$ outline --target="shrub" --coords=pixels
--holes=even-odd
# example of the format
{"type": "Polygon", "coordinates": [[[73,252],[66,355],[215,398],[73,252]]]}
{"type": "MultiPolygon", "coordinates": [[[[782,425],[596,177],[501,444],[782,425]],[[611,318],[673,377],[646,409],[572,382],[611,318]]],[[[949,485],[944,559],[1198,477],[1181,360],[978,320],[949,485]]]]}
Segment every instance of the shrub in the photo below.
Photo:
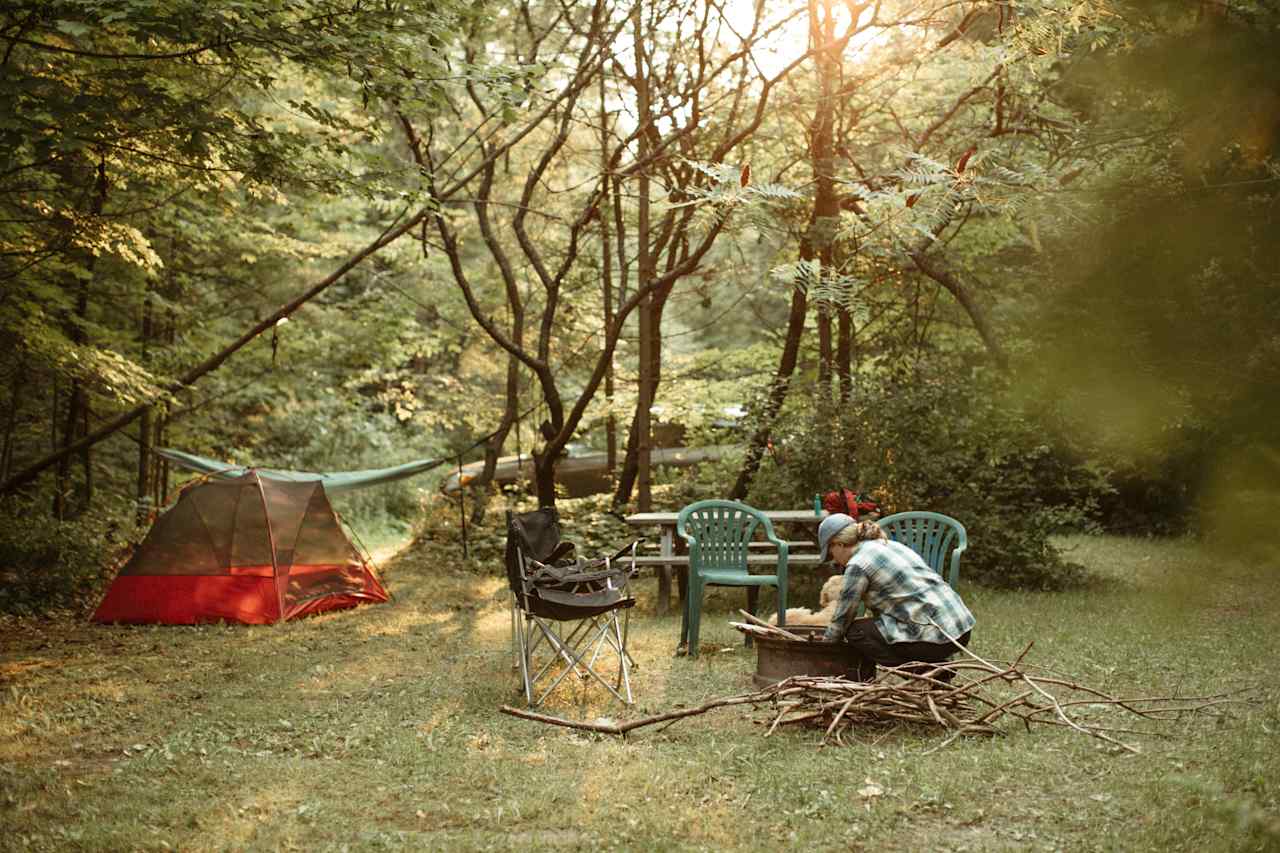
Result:
{"type": "MultiPolygon", "coordinates": [[[[591,558],[617,549],[637,536],[636,532],[611,511],[609,493],[576,498],[561,498],[557,500],[563,538],[576,544],[579,556],[591,558]]],[[[506,511],[523,512],[538,508],[535,496],[497,493],[490,496],[488,508],[481,523],[474,523],[468,513],[467,527],[468,569],[484,574],[502,574],[505,565],[506,511]]],[[[457,498],[431,493],[424,499],[414,542],[414,549],[450,565],[458,565],[462,547],[462,524],[457,498]]],[[[468,494],[468,509],[473,498],[468,494]]]]}
{"type": "Polygon", "coordinates": [[[1018,588],[1059,588],[1081,582],[1084,570],[1064,560],[1050,540],[1051,534],[1089,527],[1099,496],[1107,491],[1105,472],[1083,460],[1063,437],[1056,435],[1051,418],[1013,403],[999,379],[954,363],[935,362],[897,363],[881,371],[860,376],[853,400],[844,406],[810,399],[792,407],[777,434],[775,454],[765,458],[749,499],[762,504],[811,505],[815,493],[846,486],[871,494],[887,514],[907,510],[933,510],[959,519],[967,529],[970,543],[962,564],[962,577],[995,586],[1018,588]]]}
{"type": "Polygon", "coordinates": [[[11,500],[0,504],[0,612],[17,615],[37,615],[64,608],[85,614],[91,610],[116,558],[125,544],[119,532],[128,528],[122,518],[101,510],[91,510],[74,520],[58,522],[47,517],[47,509],[29,501],[11,500]]]}

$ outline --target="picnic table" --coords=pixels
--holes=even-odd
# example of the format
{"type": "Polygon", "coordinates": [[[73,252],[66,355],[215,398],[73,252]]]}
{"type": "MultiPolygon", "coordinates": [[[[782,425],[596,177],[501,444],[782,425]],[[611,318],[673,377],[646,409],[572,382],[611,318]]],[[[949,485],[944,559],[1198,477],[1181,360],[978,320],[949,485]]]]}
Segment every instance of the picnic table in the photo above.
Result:
{"type": "MultiPolygon", "coordinates": [[[[636,566],[652,566],[657,569],[659,582],[656,610],[662,616],[670,611],[671,581],[673,570],[677,570],[679,587],[679,600],[684,601],[687,585],[688,554],[677,548],[676,523],[679,512],[642,512],[627,516],[624,522],[637,529],[660,528],[659,553],[636,555],[636,566]]],[[[825,510],[817,514],[813,509],[797,510],[774,510],[762,509],[761,511],[776,527],[781,524],[803,525],[813,530],[814,539],[795,541],[789,540],[788,566],[819,566],[816,542],[816,528],[827,514],[825,510]]],[[[777,556],[770,542],[760,542],[761,551],[748,556],[748,565],[777,565],[777,556]]],[[[753,587],[748,589],[749,594],[759,591],[753,587]]]]}

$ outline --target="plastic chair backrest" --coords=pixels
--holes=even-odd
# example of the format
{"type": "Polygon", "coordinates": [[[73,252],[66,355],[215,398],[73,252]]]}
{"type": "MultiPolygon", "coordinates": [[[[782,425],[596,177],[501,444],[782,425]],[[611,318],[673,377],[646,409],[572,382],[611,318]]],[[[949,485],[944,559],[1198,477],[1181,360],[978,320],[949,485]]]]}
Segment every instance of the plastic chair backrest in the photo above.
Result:
{"type": "Polygon", "coordinates": [[[775,539],[772,525],[768,518],[756,509],[740,502],[724,500],[704,500],[685,506],[679,513],[677,519],[677,533],[689,542],[690,571],[734,571],[747,574],[748,545],[752,540],[757,529],[762,526],[767,537],[775,539]]]}
{"type": "Polygon", "coordinates": [[[963,525],[951,517],[937,513],[924,511],[911,511],[893,514],[877,521],[890,539],[906,545],[918,553],[927,564],[954,588],[958,585],[960,556],[967,547],[967,534],[963,525]]]}

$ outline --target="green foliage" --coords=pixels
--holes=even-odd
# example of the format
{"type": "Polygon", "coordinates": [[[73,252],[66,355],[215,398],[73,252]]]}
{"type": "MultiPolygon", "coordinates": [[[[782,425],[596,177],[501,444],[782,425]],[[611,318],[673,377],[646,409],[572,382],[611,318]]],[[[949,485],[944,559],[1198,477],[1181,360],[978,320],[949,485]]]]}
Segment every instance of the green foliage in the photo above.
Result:
{"type": "Polygon", "coordinates": [[[157,238],[175,238],[175,222],[162,222],[179,209],[222,218],[246,199],[284,200],[283,192],[319,187],[372,197],[388,192],[387,181],[367,164],[357,143],[375,141],[380,134],[378,117],[352,106],[387,97],[427,99],[432,73],[414,84],[402,73],[411,54],[420,67],[435,55],[415,48],[403,37],[437,32],[449,20],[443,4],[352,5],[318,0],[303,3],[245,2],[221,3],[54,0],[4,14],[5,75],[0,82],[0,258],[0,280],[19,279],[24,300],[0,301],[0,331],[15,333],[28,351],[58,370],[75,374],[74,330],[63,316],[82,293],[98,303],[117,282],[136,300],[142,288],[166,274],[157,238]],[[276,100],[305,82],[320,108],[304,97],[281,109],[276,100]]]}
{"type": "Polygon", "coordinates": [[[24,500],[8,500],[0,503],[0,613],[19,615],[47,614],[52,611],[69,610],[83,618],[96,603],[111,561],[117,557],[125,544],[121,533],[130,522],[108,511],[94,511],[69,521],[52,521],[47,518],[47,509],[24,500]]]}
{"type": "Polygon", "coordinates": [[[1061,87],[1080,111],[1092,117],[1091,146],[1143,130],[1153,141],[1139,151],[1144,161],[1121,160],[1095,174],[1081,218],[1046,238],[1036,275],[1048,284],[1031,326],[1025,375],[1067,408],[1093,453],[1118,469],[1124,505],[1110,507],[1109,522],[1154,532],[1224,524],[1235,542],[1277,541],[1271,511],[1279,502],[1276,383],[1280,382],[1280,219],[1280,144],[1272,106],[1280,95],[1280,17],[1273,8],[1244,4],[1210,13],[1193,25],[1179,4],[1129,3],[1146,34],[1132,49],[1074,63],[1061,87]]]}
{"type": "MultiPolygon", "coordinates": [[[[903,6],[888,2],[872,38],[851,41],[835,120],[840,141],[829,162],[842,212],[813,222],[806,149],[818,80],[811,62],[775,82],[759,128],[727,119],[728,104],[750,104],[762,85],[731,71],[695,94],[692,27],[706,6],[674,3],[654,34],[655,88],[665,124],[651,173],[664,270],[733,211],[732,229],[670,295],[663,322],[662,419],[684,423],[691,443],[724,443],[714,421],[768,380],[795,285],[821,310],[849,309],[856,360],[892,366],[861,374],[849,407],[793,400],[755,486],[761,502],[807,506],[813,493],[840,484],[880,490],[888,508],[935,508],[961,518],[974,536],[964,574],[1015,587],[1062,584],[1073,577],[1046,537],[1087,518],[1117,530],[1176,534],[1207,519],[1233,538],[1258,536],[1276,509],[1277,269],[1276,14],[1263,3],[1183,4],[1152,0],[1030,0],[970,9],[942,3],[907,27],[891,23],[903,6]],[[910,251],[920,249],[961,280],[1013,361],[1020,399],[961,359],[981,346],[962,300],[915,269],[910,251]],[[798,260],[801,237],[823,249],[821,260],[798,260]],[[1069,429],[1043,412],[1072,409],[1069,429]],[[697,214],[669,229],[664,214],[697,214]],[[939,41],[963,17],[972,28],[939,41]]],[[[611,277],[622,297],[635,287],[634,252],[634,142],[625,113],[634,79],[577,51],[591,7],[316,0],[55,0],[0,9],[0,411],[6,412],[1,466],[8,475],[126,406],[152,400],[169,413],[162,442],[238,462],[321,470],[369,467],[463,450],[495,426],[505,403],[506,355],[476,328],[429,228],[380,253],[192,390],[172,394],[170,384],[427,198],[511,140],[491,176],[493,233],[515,265],[512,291],[468,213],[479,187],[458,185],[443,208],[482,314],[505,329],[511,292],[521,292],[529,351],[553,368],[558,395],[571,404],[600,352],[603,223],[611,226],[611,277]],[[570,73],[605,74],[599,106],[594,95],[545,111],[570,73]],[[546,172],[522,190],[554,120],[567,141],[546,172]],[[604,168],[621,181],[605,209],[579,208],[604,168]],[[437,171],[411,161],[399,117],[412,120],[437,171]],[[569,264],[546,325],[539,315],[550,297],[535,272],[569,264]],[[528,212],[540,262],[520,254],[512,226],[528,212]]],[[[458,517],[427,477],[339,499],[356,529],[397,529],[427,505],[425,526],[456,542],[458,517]]],[[[136,451],[120,434],[69,475],[114,507],[132,500],[136,451]]],[[[625,430],[635,399],[634,315],[614,355],[615,398],[590,402],[575,441],[613,413],[625,430]]],[[[656,502],[670,507],[728,490],[736,465],[732,460],[657,476],[656,502]]],[[[93,513],[56,534],[67,552],[95,549],[93,513]]],[[[492,560],[501,512],[475,530],[477,555],[492,560]]],[[[595,507],[583,511],[590,543],[609,544],[614,527],[591,533],[595,507]]],[[[540,391],[521,373],[519,409],[527,411],[540,391]]],[[[628,8],[605,5],[606,28],[623,25],[628,8]]],[[[524,419],[523,447],[547,410],[524,419]]],[[[812,352],[801,351],[799,375],[813,372],[812,352]]]]}
{"type": "Polygon", "coordinates": [[[655,468],[653,475],[653,500],[655,509],[678,510],[689,503],[713,497],[721,497],[728,494],[743,462],[743,452],[731,452],[716,460],[705,462],[690,468],[673,469],[655,468]]]}
{"type": "Polygon", "coordinates": [[[1045,413],[1022,410],[1012,401],[999,379],[955,361],[924,359],[897,362],[857,376],[853,399],[844,405],[810,399],[792,406],[775,435],[773,452],[765,457],[749,499],[772,505],[810,506],[814,494],[843,486],[867,492],[881,504],[884,514],[909,510],[931,510],[954,517],[966,526],[970,543],[962,564],[962,579],[1002,587],[1035,589],[1064,588],[1084,579],[1078,567],[1066,561],[1049,540],[1052,534],[1088,526],[1098,499],[1108,489],[1103,472],[1077,456],[1071,441],[1055,434],[1045,413]]]}
{"type": "MultiPolygon", "coordinates": [[[[264,380],[267,341],[248,349],[193,393],[172,394],[172,380],[204,360],[382,230],[383,221],[422,201],[421,175],[382,143],[389,104],[429,108],[439,94],[444,39],[455,23],[450,3],[239,0],[212,4],[185,0],[52,0],[0,9],[4,75],[0,82],[0,371],[5,411],[3,477],[48,454],[51,433],[55,450],[128,405],[159,402],[169,415],[162,441],[227,457],[264,451],[254,462],[326,469],[428,455],[420,430],[405,429],[400,415],[382,417],[401,371],[440,340],[415,328],[415,316],[388,289],[421,280],[388,252],[373,282],[356,275],[327,305],[304,308],[281,338],[280,362],[303,369],[264,380]]],[[[129,456],[99,444],[90,465],[73,474],[116,501],[134,488],[129,456]]],[[[380,518],[405,512],[417,497],[402,492],[357,498],[356,512],[380,518]]]]}

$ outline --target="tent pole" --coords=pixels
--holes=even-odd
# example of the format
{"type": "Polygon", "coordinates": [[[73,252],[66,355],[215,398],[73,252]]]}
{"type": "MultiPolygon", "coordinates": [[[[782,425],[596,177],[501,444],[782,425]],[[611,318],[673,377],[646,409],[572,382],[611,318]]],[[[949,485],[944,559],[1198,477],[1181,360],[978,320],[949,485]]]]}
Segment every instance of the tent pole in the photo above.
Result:
{"type": "Polygon", "coordinates": [[[277,624],[286,620],[285,612],[283,590],[279,574],[279,565],[277,553],[277,545],[271,521],[271,516],[268,503],[265,496],[265,489],[261,475],[256,470],[250,469],[257,487],[256,491],[261,503],[266,526],[272,561],[272,581],[276,594],[278,613],[277,624]]]}

